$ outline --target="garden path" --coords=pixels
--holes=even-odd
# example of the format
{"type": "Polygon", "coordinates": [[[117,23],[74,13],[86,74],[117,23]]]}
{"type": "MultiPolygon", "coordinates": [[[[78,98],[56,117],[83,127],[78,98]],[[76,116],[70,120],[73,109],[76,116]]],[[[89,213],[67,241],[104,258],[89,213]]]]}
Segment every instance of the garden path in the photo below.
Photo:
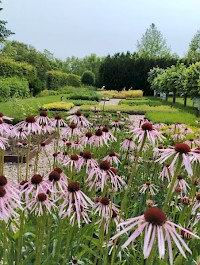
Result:
{"type": "MultiPolygon", "coordinates": [[[[121,99],[115,98],[111,99],[110,100],[105,102],[105,105],[108,106],[109,105],[110,106],[114,106],[118,105],[118,104],[121,99]]],[[[104,103],[104,101],[100,101],[99,105],[103,105],[104,103]]]]}

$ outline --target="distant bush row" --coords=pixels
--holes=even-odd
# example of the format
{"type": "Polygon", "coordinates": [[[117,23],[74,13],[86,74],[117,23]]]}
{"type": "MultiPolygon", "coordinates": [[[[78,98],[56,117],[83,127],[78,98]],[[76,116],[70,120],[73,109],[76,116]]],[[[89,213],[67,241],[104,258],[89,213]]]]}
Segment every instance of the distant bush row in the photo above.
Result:
{"type": "Polygon", "coordinates": [[[139,98],[143,96],[143,91],[141,90],[133,90],[123,91],[119,91],[119,92],[115,90],[110,90],[108,91],[101,91],[101,93],[104,97],[115,98],[120,98],[124,99],[129,98],[139,98]]]}
{"type": "Polygon", "coordinates": [[[24,98],[29,96],[30,95],[29,90],[29,85],[27,80],[16,77],[11,77],[9,78],[0,78],[0,101],[7,101],[11,98],[16,97],[24,98]]]}
{"type": "Polygon", "coordinates": [[[60,71],[49,71],[46,73],[47,87],[48,89],[52,90],[56,90],[62,87],[67,86],[80,87],[81,85],[81,77],[77,75],[73,74],[70,74],[64,73],[60,71]]]}

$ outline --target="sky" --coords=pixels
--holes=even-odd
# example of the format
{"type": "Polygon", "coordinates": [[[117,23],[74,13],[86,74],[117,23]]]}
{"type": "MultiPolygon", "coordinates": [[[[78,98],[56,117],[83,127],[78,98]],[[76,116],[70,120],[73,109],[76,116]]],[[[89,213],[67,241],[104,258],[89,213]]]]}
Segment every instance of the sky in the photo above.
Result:
{"type": "Polygon", "coordinates": [[[98,56],[103,56],[112,55],[119,52],[125,52],[129,51],[132,53],[137,50],[137,40],[140,40],[142,36],[152,23],[156,24],[157,29],[161,32],[172,52],[182,56],[186,53],[190,42],[197,31],[200,30],[200,17],[199,13],[200,7],[200,0],[2,0],[1,6],[3,9],[0,13],[0,19],[8,22],[6,27],[16,33],[7,39],[12,40],[16,40],[33,46],[41,52],[45,49],[49,50],[56,57],[62,59],[73,56],[81,58],[94,53],[98,56]]]}

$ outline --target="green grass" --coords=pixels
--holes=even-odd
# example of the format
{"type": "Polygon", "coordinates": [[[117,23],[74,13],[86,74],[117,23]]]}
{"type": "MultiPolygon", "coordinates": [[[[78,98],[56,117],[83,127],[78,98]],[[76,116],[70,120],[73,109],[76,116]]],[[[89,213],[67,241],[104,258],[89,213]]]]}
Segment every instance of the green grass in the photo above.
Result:
{"type": "Polygon", "coordinates": [[[178,123],[182,123],[193,126],[200,126],[196,121],[199,119],[193,114],[186,112],[179,111],[175,113],[173,112],[169,113],[165,112],[160,111],[162,112],[146,112],[145,116],[154,123],[160,122],[168,124],[178,123]]]}

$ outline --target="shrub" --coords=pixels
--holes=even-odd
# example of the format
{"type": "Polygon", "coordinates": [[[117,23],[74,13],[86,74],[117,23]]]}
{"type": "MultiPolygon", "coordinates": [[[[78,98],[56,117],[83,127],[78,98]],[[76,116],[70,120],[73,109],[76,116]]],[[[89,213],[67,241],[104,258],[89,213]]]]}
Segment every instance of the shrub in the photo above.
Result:
{"type": "Polygon", "coordinates": [[[94,85],[95,81],[95,76],[93,72],[91,71],[85,71],[82,76],[81,78],[81,82],[86,85],[94,85]]]}
{"type": "Polygon", "coordinates": [[[37,93],[37,97],[45,97],[48,96],[57,95],[60,93],[57,91],[52,90],[44,89],[46,90],[42,90],[38,95],[37,93]]]}
{"type": "Polygon", "coordinates": [[[0,76],[2,76],[6,78],[16,76],[23,78],[22,77],[26,78],[29,82],[31,82],[36,79],[37,74],[36,72],[36,68],[33,66],[27,63],[21,62],[16,62],[11,59],[3,57],[0,57],[0,76]]]}
{"type": "Polygon", "coordinates": [[[49,71],[46,73],[47,87],[52,90],[56,90],[59,88],[66,86],[71,86],[78,87],[81,85],[80,76],[74,74],[70,74],[64,73],[60,71],[56,71],[52,70],[54,71],[49,71]]]}
{"type": "Polygon", "coordinates": [[[93,91],[89,91],[87,92],[76,92],[67,94],[66,97],[68,99],[84,100],[89,100],[100,101],[101,99],[101,95],[97,92],[93,91]]]}
{"type": "Polygon", "coordinates": [[[139,98],[143,96],[143,91],[141,90],[137,90],[121,91],[111,90],[109,91],[103,91],[99,92],[105,97],[114,98],[139,98]]]}
{"type": "Polygon", "coordinates": [[[61,110],[65,111],[64,110],[66,111],[71,109],[74,105],[73,103],[67,102],[53,102],[55,103],[44,104],[42,107],[45,109],[54,111],[56,110],[61,111],[61,110]]]}
{"type": "Polygon", "coordinates": [[[0,81],[0,101],[6,101],[10,99],[10,98],[17,97],[24,98],[29,96],[30,95],[28,81],[24,79],[20,79],[17,77],[12,77],[10,78],[1,78],[0,81]]]}
{"type": "Polygon", "coordinates": [[[66,102],[70,102],[77,106],[88,105],[94,105],[99,103],[97,101],[85,100],[73,100],[71,99],[66,102]]]}

